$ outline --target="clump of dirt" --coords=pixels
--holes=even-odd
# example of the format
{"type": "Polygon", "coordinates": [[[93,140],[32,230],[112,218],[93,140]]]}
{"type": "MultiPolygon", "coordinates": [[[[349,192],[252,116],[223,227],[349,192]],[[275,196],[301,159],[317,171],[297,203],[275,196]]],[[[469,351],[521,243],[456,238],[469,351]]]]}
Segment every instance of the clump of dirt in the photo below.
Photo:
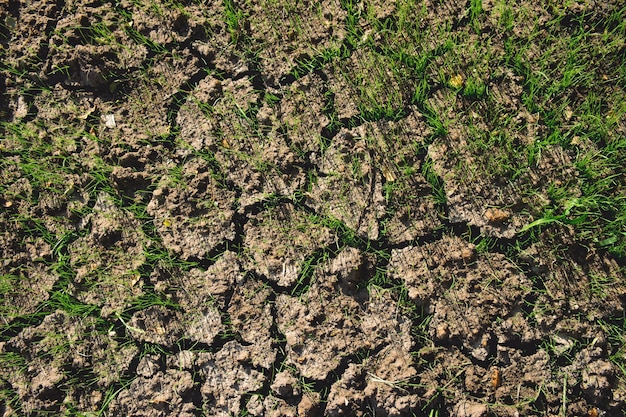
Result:
{"type": "Polygon", "coordinates": [[[237,332],[250,351],[251,363],[255,366],[259,366],[269,370],[275,363],[278,353],[276,336],[273,332],[274,322],[274,311],[272,307],[272,301],[275,295],[267,285],[260,281],[250,278],[237,287],[229,303],[228,312],[233,330],[237,332]]]}
{"type": "Polygon", "coordinates": [[[318,248],[322,248],[332,243],[332,237],[331,230],[326,226],[313,224],[311,217],[296,210],[293,205],[288,203],[268,210],[250,218],[249,222],[244,226],[244,249],[248,258],[247,268],[260,274],[284,287],[290,287],[298,281],[300,273],[306,262],[318,248]]]}
{"type": "Polygon", "coordinates": [[[510,315],[521,308],[523,298],[530,291],[531,282],[519,272],[516,267],[501,255],[491,254],[486,258],[476,252],[474,246],[458,238],[445,238],[437,242],[417,247],[409,247],[393,251],[389,266],[392,276],[404,280],[408,291],[408,296],[418,305],[433,313],[430,325],[430,333],[433,338],[443,344],[461,344],[476,360],[485,361],[496,352],[491,351],[494,347],[493,339],[498,331],[496,319],[506,320],[510,315]]]}
{"type": "Polygon", "coordinates": [[[381,222],[384,227],[384,234],[390,244],[400,244],[431,234],[441,223],[439,219],[432,188],[424,176],[424,165],[420,155],[427,139],[432,133],[424,117],[415,108],[411,108],[406,117],[399,121],[366,123],[355,129],[354,133],[365,140],[377,168],[377,174],[382,180],[386,215],[381,222]]]}
{"type": "Polygon", "coordinates": [[[122,391],[119,395],[111,404],[110,408],[111,412],[117,415],[131,415],[142,416],[167,415],[175,414],[181,416],[195,416],[196,407],[189,397],[194,384],[192,377],[189,372],[169,368],[164,372],[154,368],[158,366],[152,362],[150,357],[146,356],[140,362],[137,371],[139,376],[132,382],[127,390],[122,391]]]}
{"type": "Polygon", "coordinates": [[[232,413],[238,413],[241,409],[242,400],[245,394],[258,390],[262,387],[265,378],[262,373],[252,368],[249,364],[253,354],[252,350],[247,347],[235,342],[229,342],[216,354],[211,357],[204,358],[199,364],[199,370],[206,382],[201,386],[200,391],[204,398],[208,399],[205,406],[213,413],[226,416],[232,413]]]}
{"type": "Polygon", "coordinates": [[[120,311],[129,304],[132,299],[143,293],[141,278],[138,270],[146,260],[142,245],[146,239],[137,221],[132,216],[116,207],[108,194],[101,193],[95,203],[91,214],[83,219],[83,228],[89,227],[89,234],[74,241],[68,248],[70,256],[70,265],[76,270],[76,276],[70,284],[70,290],[80,301],[96,305],[102,308],[101,312],[104,317],[120,311]]]}
{"type": "Polygon", "coordinates": [[[339,381],[332,386],[325,411],[328,416],[340,416],[349,413],[356,415],[367,415],[362,411],[355,411],[369,409],[373,413],[391,416],[399,416],[406,415],[420,403],[421,398],[419,394],[411,394],[405,387],[418,378],[418,373],[414,366],[414,362],[410,352],[401,346],[390,345],[374,356],[369,358],[361,365],[350,364],[339,381]]]}
{"type": "Polygon", "coordinates": [[[151,280],[154,284],[154,290],[161,293],[166,293],[175,304],[181,306],[183,310],[192,310],[213,304],[221,309],[226,307],[233,289],[241,286],[245,278],[245,272],[242,268],[242,263],[237,254],[231,251],[225,251],[214,263],[205,270],[201,268],[193,268],[189,271],[173,270],[165,262],[151,273],[151,280]]]}
{"type": "Polygon", "coordinates": [[[354,135],[350,132],[342,130],[326,151],[320,161],[320,176],[307,197],[307,203],[324,215],[333,217],[343,222],[361,236],[372,239],[377,239],[379,235],[379,221],[385,213],[381,174],[373,167],[374,161],[364,139],[354,135]]]}
{"type": "Polygon", "coordinates": [[[330,125],[330,119],[326,114],[328,110],[326,83],[322,77],[313,73],[304,76],[276,93],[282,94],[282,99],[274,104],[271,99],[260,108],[257,117],[262,129],[269,129],[268,136],[281,135],[281,132],[286,132],[286,139],[291,149],[299,155],[303,155],[309,159],[314,159],[320,152],[324,140],[322,135],[324,131],[330,125]]]}
{"type": "Polygon", "coordinates": [[[199,158],[193,158],[182,166],[163,176],[152,194],[152,198],[147,206],[147,212],[154,217],[154,224],[166,248],[178,254],[184,259],[205,257],[226,240],[234,239],[235,227],[233,220],[236,193],[220,185],[207,162],[199,158]]]}
{"type": "Polygon", "coordinates": [[[116,341],[115,334],[100,328],[96,318],[89,317],[79,320],[63,311],[58,310],[46,316],[40,325],[26,328],[15,337],[0,345],[0,353],[5,357],[15,357],[11,367],[3,368],[0,375],[3,380],[7,381],[22,399],[22,411],[28,414],[49,411],[59,410],[66,394],[78,401],[85,411],[98,409],[104,399],[102,395],[111,384],[119,380],[120,376],[126,371],[138,352],[137,347],[116,341]],[[81,375],[85,379],[80,386],[74,387],[73,380],[81,375]],[[16,358],[32,358],[23,362],[16,358]],[[71,387],[69,393],[64,392],[65,387],[71,387]]]}
{"type": "Polygon", "coordinates": [[[58,278],[45,264],[43,260],[52,255],[52,247],[41,238],[18,239],[24,232],[24,228],[17,224],[3,223],[2,233],[0,235],[0,244],[3,248],[2,266],[3,272],[3,285],[0,290],[1,299],[0,304],[0,311],[4,320],[10,321],[20,316],[34,313],[39,304],[49,299],[49,292],[58,278]],[[24,271],[28,271],[27,277],[24,271]]]}
{"type": "Polygon", "coordinates": [[[430,132],[422,115],[414,109],[403,121],[366,123],[354,129],[340,131],[319,161],[320,174],[307,196],[307,203],[320,212],[340,220],[362,237],[372,239],[378,239],[384,226],[384,234],[391,243],[402,243],[430,233],[440,224],[431,187],[422,174],[423,168],[419,154],[421,145],[430,132]]]}
{"type": "Polygon", "coordinates": [[[176,342],[184,338],[190,340],[208,344],[211,344],[216,336],[222,329],[221,317],[219,311],[214,307],[207,306],[199,311],[189,310],[184,316],[163,306],[151,306],[134,314],[128,323],[129,333],[137,340],[153,343],[170,347],[174,346],[176,342]]]}
{"type": "Polygon", "coordinates": [[[324,381],[330,373],[342,366],[342,362],[361,351],[371,351],[394,340],[410,348],[411,343],[408,333],[409,323],[406,318],[395,316],[395,309],[393,305],[380,306],[389,302],[385,294],[371,294],[364,288],[359,288],[359,283],[364,283],[372,273],[372,260],[366,255],[355,249],[346,249],[333,260],[328,262],[315,273],[313,283],[304,296],[297,297],[281,294],[276,301],[278,329],[285,335],[287,351],[287,362],[295,367],[303,377],[324,381]]]}
{"type": "Polygon", "coordinates": [[[620,280],[621,268],[615,260],[603,256],[594,249],[582,245],[573,239],[571,227],[561,226],[559,230],[559,240],[544,234],[541,241],[529,246],[521,255],[532,267],[540,279],[545,292],[538,296],[536,316],[537,323],[541,329],[547,332],[553,330],[570,332],[574,335],[595,338],[599,330],[594,323],[622,315],[625,309],[626,290],[620,285],[614,285],[620,280]],[[585,320],[578,321],[571,318],[584,314],[585,320]]]}
{"type": "Polygon", "coordinates": [[[208,78],[201,81],[179,112],[177,119],[181,129],[181,138],[185,147],[181,147],[179,153],[186,156],[189,152],[188,147],[207,154],[217,162],[225,174],[226,178],[242,191],[239,201],[240,208],[244,208],[261,200],[271,194],[292,195],[298,187],[303,185],[304,173],[296,164],[301,160],[289,147],[284,136],[279,134],[262,135],[252,110],[259,97],[248,78],[220,80],[208,78]]]}

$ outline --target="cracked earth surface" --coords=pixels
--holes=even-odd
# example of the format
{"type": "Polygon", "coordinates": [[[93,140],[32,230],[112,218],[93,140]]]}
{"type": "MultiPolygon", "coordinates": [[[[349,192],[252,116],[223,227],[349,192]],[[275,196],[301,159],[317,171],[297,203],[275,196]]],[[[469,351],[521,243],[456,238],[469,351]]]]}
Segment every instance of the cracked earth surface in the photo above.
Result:
{"type": "MultiPolygon", "coordinates": [[[[473,102],[437,80],[443,45],[429,32],[440,24],[467,38],[481,37],[468,25],[469,4],[425,1],[414,11],[424,42],[412,48],[403,35],[371,28],[366,17],[394,26],[401,1],[346,2],[232,1],[220,2],[18,0],[0,2],[2,28],[1,119],[22,126],[19,133],[3,125],[0,224],[2,337],[0,341],[0,415],[210,416],[358,416],[623,415],[626,405],[625,371],[610,359],[619,353],[605,324],[623,320],[626,303],[625,271],[619,259],[582,243],[569,226],[556,224],[531,238],[521,229],[532,221],[556,180],[576,196],[579,184],[574,151],[555,144],[545,148],[536,164],[515,178],[485,176],[480,173],[490,152],[471,148],[472,129],[488,130],[487,107],[499,105],[519,143],[531,143],[547,133],[546,124],[523,103],[524,78],[509,68],[484,68],[493,103],[473,102]],[[420,82],[409,65],[390,66],[389,44],[429,57],[419,75],[433,86],[414,101],[420,82]],[[598,296],[598,276],[611,280],[598,296]]],[[[533,25],[547,24],[551,8],[523,1],[512,33],[502,34],[495,29],[502,10],[498,2],[484,1],[483,21],[496,55],[504,53],[505,36],[525,38],[533,25]]],[[[565,13],[599,19],[618,6],[571,2],[565,13]]],[[[461,50],[456,73],[462,73],[469,50],[461,50]]]]}

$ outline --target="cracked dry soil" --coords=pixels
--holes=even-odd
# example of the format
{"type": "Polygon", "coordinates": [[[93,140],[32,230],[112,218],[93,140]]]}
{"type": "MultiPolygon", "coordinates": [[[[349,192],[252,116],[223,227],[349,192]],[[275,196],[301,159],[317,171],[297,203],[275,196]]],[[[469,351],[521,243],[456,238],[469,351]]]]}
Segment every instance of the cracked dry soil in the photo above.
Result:
{"type": "MultiPolygon", "coordinates": [[[[432,56],[422,75],[433,86],[420,101],[411,101],[414,80],[395,77],[382,44],[391,41],[370,27],[365,17],[393,23],[400,1],[328,2],[321,5],[289,1],[223,2],[10,0],[0,2],[2,27],[1,118],[22,129],[13,131],[3,124],[0,221],[2,337],[0,341],[0,415],[213,416],[516,416],[520,415],[619,416],[626,410],[625,370],[609,359],[619,352],[605,324],[623,321],[626,295],[623,267],[607,253],[581,244],[569,226],[554,225],[530,239],[517,234],[544,200],[550,183],[559,179],[575,191],[578,186],[572,151],[553,144],[543,151],[539,163],[514,180],[497,181],[480,175],[480,155],[468,151],[469,125],[487,129],[482,108],[436,80],[442,46],[431,36],[414,53],[432,56]],[[373,94],[393,107],[400,117],[380,117],[358,90],[372,79],[383,80],[373,94]],[[600,295],[594,290],[598,275],[612,280],[600,295]],[[335,59],[323,59],[323,51],[338,51],[335,59]],[[433,120],[446,120],[444,134],[433,120]],[[521,197],[528,188],[536,200],[521,197]]],[[[509,68],[493,68],[484,77],[498,106],[516,123],[512,132],[525,144],[545,134],[547,127],[522,104],[523,78],[509,68]]],[[[419,17],[422,30],[448,23],[450,33],[480,38],[468,25],[469,3],[424,1],[419,17]]],[[[550,7],[522,1],[512,37],[524,38],[532,26],[550,19],[550,7]]],[[[496,54],[502,54],[506,34],[496,31],[500,3],[485,1],[483,24],[496,54]]],[[[611,7],[571,1],[565,12],[599,18],[611,7]]]]}

